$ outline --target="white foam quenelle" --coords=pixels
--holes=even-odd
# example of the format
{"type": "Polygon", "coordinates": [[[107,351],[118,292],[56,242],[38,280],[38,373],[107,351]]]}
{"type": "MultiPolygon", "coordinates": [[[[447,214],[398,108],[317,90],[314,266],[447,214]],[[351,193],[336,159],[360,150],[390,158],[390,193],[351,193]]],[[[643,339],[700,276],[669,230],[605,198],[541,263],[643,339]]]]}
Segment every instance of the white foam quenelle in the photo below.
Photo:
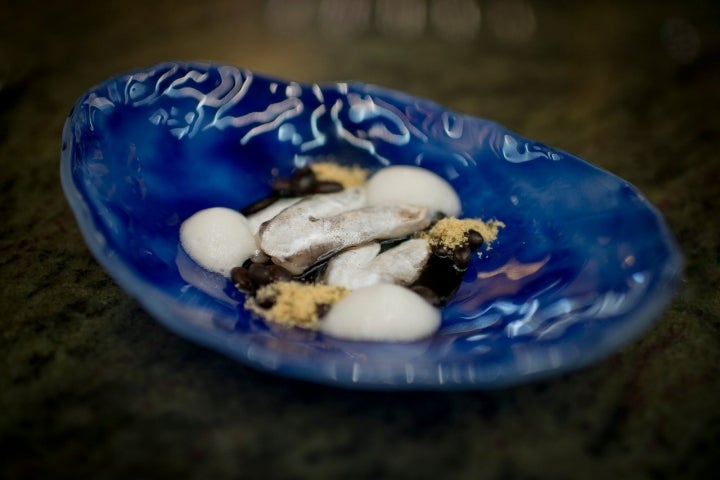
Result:
{"type": "Polygon", "coordinates": [[[190,257],[201,266],[206,269],[229,277],[231,268],[241,265],[256,252],[257,248],[253,233],[245,216],[234,210],[222,207],[214,207],[199,211],[184,221],[180,229],[180,239],[183,248],[190,257]]]}
{"type": "Polygon", "coordinates": [[[446,180],[429,170],[419,167],[407,165],[397,165],[388,167],[380,170],[369,179],[366,186],[367,205],[388,205],[407,204],[425,207],[434,212],[440,212],[448,216],[458,216],[461,211],[461,203],[459,197],[453,188],[446,180]]]}
{"type": "Polygon", "coordinates": [[[353,340],[399,342],[411,342],[431,336],[440,326],[441,316],[440,311],[428,303],[421,297],[407,288],[393,284],[379,284],[354,290],[333,306],[321,322],[320,330],[326,334],[339,338],[353,340]]]}

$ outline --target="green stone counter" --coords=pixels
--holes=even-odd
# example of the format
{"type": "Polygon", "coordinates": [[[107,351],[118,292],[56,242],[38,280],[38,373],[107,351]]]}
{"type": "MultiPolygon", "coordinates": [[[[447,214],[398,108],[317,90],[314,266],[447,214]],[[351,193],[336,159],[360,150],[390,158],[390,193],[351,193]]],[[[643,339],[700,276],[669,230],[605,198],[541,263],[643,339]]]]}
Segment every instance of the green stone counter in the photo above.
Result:
{"type": "Polygon", "coordinates": [[[6,2],[0,12],[0,479],[102,478],[285,479],[409,478],[513,479],[638,478],[710,478],[720,451],[720,64],[720,5],[710,2],[579,2],[424,0],[299,0],[175,2],[106,1],[91,5],[75,0],[68,2],[6,2]],[[663,213],[684,251],[686,266],[682,283],[669,308],[650,331],[608,359],[581,371],[541,383],[485,392],[424,393],[353,392],[283,379],[260,373],[174,335],[159,325],[113,282],[86,249],[59,184],[60,135],[68,110],[83,92],[108,77],[164,60],[197,60],[232,64],[273,76],[311,82],[359,79],[426,97],[459,111],[494,120],[522,134],[576,154],[634,183],[663,213]]]}

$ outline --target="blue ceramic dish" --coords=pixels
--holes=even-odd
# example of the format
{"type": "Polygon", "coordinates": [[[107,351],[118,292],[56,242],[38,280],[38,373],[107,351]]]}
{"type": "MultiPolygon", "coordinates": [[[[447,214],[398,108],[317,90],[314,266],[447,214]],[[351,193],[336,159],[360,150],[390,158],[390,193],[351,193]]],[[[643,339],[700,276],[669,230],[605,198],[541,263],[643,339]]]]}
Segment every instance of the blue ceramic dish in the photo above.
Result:
{"type": "Polygon", "coordinates": [[[356,83],[308,85],[269,78],[229,66],[183,63],[164,63],[110,79],[82,96],[69,115],[63,133],[61,172],[64,190],[90,250],[115,280],[163,324],[179,334],[257,368],[286,376],[341,386],[374,389],[488,388],[523,382],[576,369],[604,357],[645,331],[669,303],[681,269],[681,255],[660,214],[628,183],[573,156],[522,137],[490,121],[451,112],[434,103],[378,87],[356,83]],[[202,270],[185,256],[177,241],[180,223],[194,212],[210,206],[242,207],[269,194],[269,179],[319,157],[376,168],[391,164],[414,164],[430,169],[447,179],[461,195],[464,216],[500,219],[507,225],[491,248],[474,259],[454,300],[443,309],[442,330],[426,341],[404,344],[339,341],[313,332],[275,328],[253,317],[241,307],[244,297],[223,278],[202,270]]]}

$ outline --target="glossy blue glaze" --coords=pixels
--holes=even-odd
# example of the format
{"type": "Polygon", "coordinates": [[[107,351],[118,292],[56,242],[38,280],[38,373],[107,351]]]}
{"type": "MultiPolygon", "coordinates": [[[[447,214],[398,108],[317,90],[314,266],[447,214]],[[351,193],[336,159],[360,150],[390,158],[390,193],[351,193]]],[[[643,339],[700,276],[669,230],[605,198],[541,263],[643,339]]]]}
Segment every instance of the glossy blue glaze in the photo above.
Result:
{"type": "Polygon", "coordinates": [[[490,121],[451,112],[434,103],[378,87],[356,83],[306,85],[269,78],[229,66],[181,63],[164,63],[110,79],[79,98],[64,128],[61,171],[64,190],[90,249],[112,277],[162,323],[179,334],[227,354],[247,364],[282,375],[341,386],[378,389],[486,388],[518,383],[575,369],[608,355],[647,329],[671,300],[681,268],[681,255],[660,214],[628,183],[569,154],[521,137],[490,121]],[[454,300],[443,309],[443,327],[432,339],[410,344],[343,342],[314,332],[274,328],[254,318],[242,308],[243,296],[223,278],[200,269],[178,247],[179,224],[195,211],[212,206],[240,208],[268,194],[271,175],[287,175],[292,169],[320,156],[375,169],[388,164],[416,164],[444,176],[459,191],[465,216],[499,219],[506,224],[493,246],[474,259],[454,300]]]}

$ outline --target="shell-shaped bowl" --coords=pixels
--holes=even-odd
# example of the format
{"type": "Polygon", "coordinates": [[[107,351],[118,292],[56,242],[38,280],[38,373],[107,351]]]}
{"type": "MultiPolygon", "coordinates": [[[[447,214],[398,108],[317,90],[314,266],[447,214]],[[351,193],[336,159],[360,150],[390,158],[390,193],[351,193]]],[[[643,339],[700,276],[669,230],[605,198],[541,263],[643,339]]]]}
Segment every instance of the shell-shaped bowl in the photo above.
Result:
{"type": "Polygon", "coordinates": [[[305,84],[271,78],[231,66],[171,61],[117,76],[89,90],[78,100],[67,119],[63,134],[61,170],[63,189],[90,250],[115,281],[172,331],[259,369],[294,378],[347,387],[371,389],[471,389],[504,386],[574,370],[610,354],[645,331],[667,306],[677,285],[683,259],[660,213],[631,184],[570,154],[527,139],[491,121],[452,112],[432,102],[363,83],[305,84]],[[381,343],[342,341],[315,332],[273,327],[252,316],[243,307],[244,297],[224,277],[204,271],[185,255],[177,239],[181,222],[199,209],[215,206],[241,208],[270,193],[269,180],[319,158],[376,169],[391,164],[420,165],[450,181],[462,200],[463,216],[504,221],[498,240],[475,256],[454,299],[442,309],[442,328],[431,338],[415,343],[381,343]]]}

